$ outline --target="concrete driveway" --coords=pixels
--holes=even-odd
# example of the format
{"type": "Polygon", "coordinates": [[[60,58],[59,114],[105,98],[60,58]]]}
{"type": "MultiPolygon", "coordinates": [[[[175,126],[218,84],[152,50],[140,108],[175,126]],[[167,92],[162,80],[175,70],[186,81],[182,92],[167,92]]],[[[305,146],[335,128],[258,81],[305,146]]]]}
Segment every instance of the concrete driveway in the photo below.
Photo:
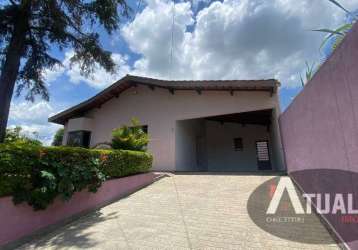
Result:
{"type": "Polygon", "coordinates": [[[246,202],[251,192],[259,185],[274,176],[246,175],[226,175],[184,174],[182,175],[171,175],[127,197],[77,220],[72,223],[28,244],[24,245],[19,249],[160,249],[298,249],[338,249],[328,233],[318,220],[311,233],[316,237],[324,237],[330,245],[315,245],[298,243],[276,237],[262,230],[253,223],[247,213],[246,202]]]}

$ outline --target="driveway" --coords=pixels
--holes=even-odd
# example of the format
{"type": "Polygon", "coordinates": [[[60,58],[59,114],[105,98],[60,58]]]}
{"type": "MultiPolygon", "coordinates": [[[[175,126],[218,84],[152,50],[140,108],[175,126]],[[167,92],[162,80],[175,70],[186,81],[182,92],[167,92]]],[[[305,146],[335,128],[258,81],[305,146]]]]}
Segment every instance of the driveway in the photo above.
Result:
{"type": "Polygon", "coordinates": [[[245,174],[239,175],[182,174],[184,175],[171,175],[129,196],[75,221],[43,237],[21,247],[20,249],[156,249],[293,249],[338,249],[329,234],[319,221],[312,227],[311,236],[322,237],[332,244],[326,245],[317,245],[298,243],[276,237],[262,230],[253,223],[247,213],[246,203],[249,196],[256,187],[274,176],[265,176],[245,174]]]}

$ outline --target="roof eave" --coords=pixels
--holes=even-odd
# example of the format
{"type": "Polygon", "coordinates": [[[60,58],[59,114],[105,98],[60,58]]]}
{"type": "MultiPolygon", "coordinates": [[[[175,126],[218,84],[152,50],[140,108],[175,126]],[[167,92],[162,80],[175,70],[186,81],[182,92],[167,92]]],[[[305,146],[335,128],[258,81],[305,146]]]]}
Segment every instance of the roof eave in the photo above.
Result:
{"type": "MultiPolygon", "coordinates": [[[[115,96],[119,96],[120,92],[138,84],[160,88],[180,90],[193,90],[200,89],[205,91],[209,90],[226,91],[267,91],[272,93],[276,93],[279,86],[280,86],[280,82],[275,79],[271,79],[263,80],[261,82],[268,81],[273,81],[274,85],[270,86],[230,87],[220,89],[207,86],[199,86],[199,84],[180,88],[180,86],[167,86],[159,83],[165,83],[169,81],[139,77],[130,75],[127,75],[111,85],[94,96],[74,106],[55,115],[48,118],[49,122],[65,125],[66,121],[72,117],[79,115],[100,105],[111,99],[115,96]],[[124,84],[128,84],[118,91],[117,88],[124,84]],[[151,80],[157,82],[155,83],[151,82],[151,80]],[[104,96],[108,95],[108,97],[104,96]],[[102,102],[101,97],[103,100],[102,102]]],[[[173,81],[178,83],[183,81],[173,81]]],[[[260,82],[261,80],[257,80],[255,81],[260,82]]]]}

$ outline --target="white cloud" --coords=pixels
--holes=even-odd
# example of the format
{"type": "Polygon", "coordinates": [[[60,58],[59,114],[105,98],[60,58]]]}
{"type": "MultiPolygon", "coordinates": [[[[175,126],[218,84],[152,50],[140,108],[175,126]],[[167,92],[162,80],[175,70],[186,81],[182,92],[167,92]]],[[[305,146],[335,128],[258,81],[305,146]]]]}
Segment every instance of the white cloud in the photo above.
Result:
{"type": "Polygon", "coordinates": [[[56,124],[48,123],[48,117],[58,112],[48,103],[44,101],[41,101],[36,103],[22,102],[17,103],[13,102],[11,105],[9,117],[9,128],[12,128],[16,126],[21,126],[23,130],[21,131],[26,135],[31,137],[35,137],[40,140],[46,145],[50,145],[52,141],[53,136],[57,129],[61,128],[62,126],[56,124]],[[36,135],[33,133],[36,132],[36,135]]]}
{"type": "Polygon", "coordinates": [[[94,73],[87,77],[81,75],[80,68],[79,64],[74,63],[71,68],[70,62],[70,58],[74,55],[73,51],[69,51],[65,53],[65,58],[63,63],[66,68],[66,72],[65,73],[69,78],[72,83],[79,84],[80,82],[84,82],[90,86],[98,89],[102,89],[108,86],[122,77],[130,71],[130,68],[127,63],[128,58],[119,54],[115,53],[112,54],[112,58],[116,65],[115,73],[111,74],[97,64],[95,64],[94,73]]]}
{"type": "MultiPolygon", "coordinates": [[[[122,35],[135,53],[139,53],[143,56],[134,63],[134,74],[165,78],[186,79],[242,79],[277,78],[282,82],[284,87],[299,85],[298,73],[302,71],[305,61],[316,61],[320,56],[318,51],[323,35],[310,30],[323,27],[336,27],[344,18],[344,12],[326,0],[274,0],[270,1],[256,0],[246,0],[238,1],[234,0],[214,1],[200,11],[194,16],[189,2],[177,3],[175,7],[174,46],[173,63],[170,58],[171,51],[172,1],[164,0],[148,0],[146,8],[135,18],[133,22],[123,27],[122,35]]],[[[357,8],[358,0],[341,0],[342,4],[351,9],[357,8]]]]}
{"type": "Polygon", "coordinates": [[[46,83],[50,83],[56,80],[60,75],[64,74],[68,77],[70,82],[74,84],[79,84],[83,82],[94,88],[98,89],[102,89],[108,86],[130,72],[130,68],[127,63],[128,57],[117,53],[112,53],[112,58],[116,65],[115,72],[113,74],[108,72],[97,64],[95,64],[93,74],[86,76],[81,75],[80,69],[80,65],[77,63],[73,63],[71,66],[70,60],[74,53],[73,51],[68,51],[65,53],[65,57],[62,62],[63,66],[58,66],[51,70],[47,68],[43,73],[44,78],[46,83]]]}
{"type": "Polygon", "coordinates": [[[60,76],[64,73],[65,69],[64,67],[60,65],[57,65],[52,68],[54,69],[45,69],[42,73],[42,77],[43,75],[44,81],[48,84],[49,84],[54,81],[60,76]]]}
{"type": "Polygon", "coordinates": [[[136,74],[157,77],[169,76],[172,72],[171,59],[171,44],[172,31],[174,36],[174,42],[173,51],[179,51],[184,53],[174,53],[172,60],[176,70],[175,75],[184,74],[186,68],[190,70],[190,65],[185,65],[187,55],[185,47],[189,41],[190,37],[190,33],[185,32],[186,28],[194,23],[193,15],[190,3],[186,2],[179,3],[175,5],[175,23],[172,30],[173,12],[173,7],[172,3],[168,1],[152,0],[147,1],[147,7],[141,13],[137,15],[133,22],[125,26],[122,31],[123,36],[133,51],[142,55],[143,57],[135,62],[135,70],[131,73],[136,74]]]}
{"type": "Polygon", "coordinates": [[[16,104],[11,105],[10,112],[11,118],[14,119],[22,121],[40,122],[47,120],[48,116],[52,114],[55,111],[49,103],[44,101],[41,101],[36,103],[23,102],[16,104]]]}

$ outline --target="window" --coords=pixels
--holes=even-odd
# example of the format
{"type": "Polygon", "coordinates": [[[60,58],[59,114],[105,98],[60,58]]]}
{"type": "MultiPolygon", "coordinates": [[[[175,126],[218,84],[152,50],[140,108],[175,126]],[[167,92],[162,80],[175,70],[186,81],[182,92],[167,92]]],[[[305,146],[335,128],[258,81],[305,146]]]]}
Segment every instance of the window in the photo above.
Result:
{"type": "Polygon", "coordinates": [[[83,147],[88,148],[90,144],[91,131],[72,131],[68,133],[67,145],[72,146],[83,147]]]}
{"type": "Polygon", "coordinates": [[[148,126],[146,125],[142,126],[141,127],[144,133],[148,134],[148,126]]]}
{"type": "Polygon", "coordinates": [[[269,145],[268,141],[257,141],[256,144],[256,150],[258,165],[259,170],[270,170],[272,169],[270,161],[269,146],[269,145]]]}
{"type": "Polygon", "coordinates": [[[234,150],[237,151],[243,151],[243,142],[242,138],[234,138],[234,150]]]}

